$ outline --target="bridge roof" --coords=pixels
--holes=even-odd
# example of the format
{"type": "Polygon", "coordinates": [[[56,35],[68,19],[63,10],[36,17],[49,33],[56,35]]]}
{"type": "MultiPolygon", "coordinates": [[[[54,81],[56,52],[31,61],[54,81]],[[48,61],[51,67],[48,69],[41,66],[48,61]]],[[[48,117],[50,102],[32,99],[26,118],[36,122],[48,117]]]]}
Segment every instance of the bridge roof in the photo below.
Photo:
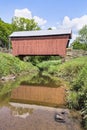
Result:
{"type": "Polygon", "coordinates": [[[51,36],[55,35],[53,36],[58,35],[69,35],[70,37],[68,38],[71,38],[71,29],[60,29],[58,30],[40,30],[36,31],[38,30],[34,31],[20,31],[14,32],[9,36],[10,38],[15,37],[28,37],[41,36],[51,36]]]}

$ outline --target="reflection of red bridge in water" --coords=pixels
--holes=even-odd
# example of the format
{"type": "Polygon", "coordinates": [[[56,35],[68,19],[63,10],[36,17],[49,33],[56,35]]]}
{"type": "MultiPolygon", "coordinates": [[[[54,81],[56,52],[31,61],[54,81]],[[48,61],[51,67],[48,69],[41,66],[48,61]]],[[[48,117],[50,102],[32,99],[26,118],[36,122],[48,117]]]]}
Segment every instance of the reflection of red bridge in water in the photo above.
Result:
{"type": "Polygon", "coordinates": [[[67,48],[69,44],[69,40],[71,39],[71,30],[40,30],[38,31],[28,31],[14,32],[14,33],[10,35],[10,38],[12,43],[13,55],[18,56],[35,55],[59,55],[64,57],[66,54],[66,48],[67,48]]]}
{"type": "Polygon", "coordinates": [[[65,89],[65,87],[61,87],[63,86],[56,88],[49,87],[35,86],[36,87],[32,86],[21,85],[21,86],[13,90],[11,94],[11,100],[13,101],[25,103],[32,103],[45,105],[58,106],[62,106],[66,104],[65,99],[66,99],[65,94],[66,94],[65,89]]]}

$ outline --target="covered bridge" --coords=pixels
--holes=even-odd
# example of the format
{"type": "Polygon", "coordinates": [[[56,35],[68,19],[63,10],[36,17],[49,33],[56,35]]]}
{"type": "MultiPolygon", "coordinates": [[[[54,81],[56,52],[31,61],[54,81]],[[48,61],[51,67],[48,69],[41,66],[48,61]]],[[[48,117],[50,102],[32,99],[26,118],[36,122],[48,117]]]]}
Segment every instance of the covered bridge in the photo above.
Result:
{"type": "Polygon", "coordinates": [[[71,30],[41,30],[37,31],[26,31],[14,32],[10,35],[10,39],[12,43],[12,52],[14,56],[19,56],[36,55],[59,55],[63,57],[66,55],[66,48],[68,47],[70,39],[71,39],[71,30]]]}

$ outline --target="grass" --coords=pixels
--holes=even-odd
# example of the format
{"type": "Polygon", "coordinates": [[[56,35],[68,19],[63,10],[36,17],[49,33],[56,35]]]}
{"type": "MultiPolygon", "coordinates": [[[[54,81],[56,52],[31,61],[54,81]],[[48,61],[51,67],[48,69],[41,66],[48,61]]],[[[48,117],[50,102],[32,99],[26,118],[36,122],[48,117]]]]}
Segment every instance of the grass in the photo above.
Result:
{"type": "Polygon", "coordinates": [[[74,81],[78,76],[84,67],[85,68],[87,65],[87,57],[79,57],[81,58],[77,58],[69,61],[62,64],[61,64],[55,68],[54,72],[54,76],[55,75],[64,79],[67,81],[71,82],[70,83],[74,82],[74,81]]]}
{"type": "Polygon", "coordinates": [[[18,58],[13,56],[10,54],[0,53],[0,78],[3,76],[7,76],[13,74],[13,75],[17,75],[23,72],[33,72],[38,71],[37,67],[35,67],[30,63],[26,63],[22,61],[18,58]]]}
{"type": "Polygon", "coordinates": [[[59,77],[66,81],[68,81],[70,85],[69,88],[68,95],[67,99],[68,107],[72,109],[80,110],[82,114],[83,120],[82,119],[82,124],[86,130],[87,128],[87,56],[85,56],[83,57],[77,58],[64,63],[56,67],[54,71],[54,75],[57,77],[59,77]]]}

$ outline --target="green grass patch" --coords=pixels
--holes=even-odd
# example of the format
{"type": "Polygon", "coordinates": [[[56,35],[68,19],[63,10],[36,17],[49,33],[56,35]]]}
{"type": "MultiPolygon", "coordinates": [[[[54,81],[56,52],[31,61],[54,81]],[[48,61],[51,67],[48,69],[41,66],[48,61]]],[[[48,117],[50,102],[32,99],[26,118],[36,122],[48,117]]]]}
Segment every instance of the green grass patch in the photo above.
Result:
{"type": "Polygon", "coordinates": [[[23,72],[31,72],[34,71],[32,72],[37,71],[39,70],[30,63],[24,62],[19,59],[20,58],[14,57],[14,56],[10,54],[0,53],[0,79],[2,76],[6,76],[11,74],[15,75],[19,74],[23,72]]]}
{"type": "Polygon", "coordinates": [[[87,65],[87,57],[79,57],[81,58],[77,58],[69,61],[62,64],[61,64],[54,69],[54,75],[55,75],[64,79],[70,82],[71,83],[76,79],[84,67],[85,68],[87,65]]]}
{"type": "Polygon", "coordinates": [[[64,63],[60,65],[55,68],[54,73],[55,76],[60,77],[64,80],[69,82],[70,84],[70,90],[68,91],[68,95],[67,100],[69,108],[73,109],[80,110],[83,116],[83,120],[82,123],[85,129],[87,129],[87,56],[82,57],[78,58],[77,58],[64,63]]]}

